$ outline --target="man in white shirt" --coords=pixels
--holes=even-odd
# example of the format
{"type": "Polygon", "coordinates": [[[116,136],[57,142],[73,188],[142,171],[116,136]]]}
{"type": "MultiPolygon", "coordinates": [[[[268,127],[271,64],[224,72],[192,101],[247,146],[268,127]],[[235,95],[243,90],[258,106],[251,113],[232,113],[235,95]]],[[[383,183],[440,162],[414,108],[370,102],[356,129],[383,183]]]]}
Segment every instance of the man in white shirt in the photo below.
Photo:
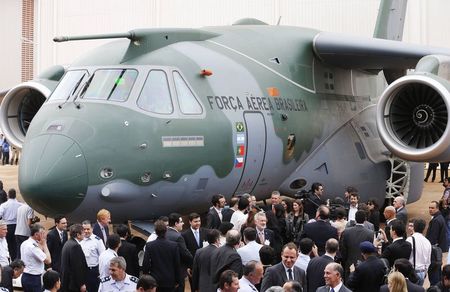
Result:
{"type": "Polygon", "coordinates": [[[419,277],[419,281],[417,284],[422,286],[430,264],[431,262],[431,249],[432,249],[430,241],[423,235],[423,230],[424,232],[426,226],[426,222],[422,219],[413,220],[414,233],[409,237],[406,240],[411,243],[412,248],[411,255],[409,260],[413,266],[418,277],[419,277]]]}
{"type": "Polygon", "coordinates": [[[348,221],[355,221],[355,215],[358,210],[358,206],[359,196],[357,193],[351,193],[350,196],[350,203],[348,215],[348,221]]]}
{"type": "Polygon", "coordinates": [[[21,244],[21,253],[22,259],[25,264],[25,268],[22,277],[22,286],[25,291],[42,291],[41,276],[44,272],[44,264],[49,265],[51,264],[51,258],[46,241],[46,232],[43,226],[39,224],[33,224],[30,229],[30,237],[21,244]]]}
{"type": "Polygon", "coordinates": [[[30,227],[32,223],[32,220],[34,216],[34,211],[31,207],[26,204],[22,204],[17,210],[17,221],[15,233],[15,237],[17,249],[17,258],[19,259],[21,258],[20,251],[20,247],[22,243],[26,240],[27,240],[30,235],[30,227]]]}
{"type": "Polygon", "coordinates": [[[6,238],[7,232],[8,232],[6,223],[2,220],[0,220],[0,265],[3,267],[8,266],[10,262],[11,261],[10,256],[8,249],[8,244],[6,238]]]}
{"type": "Polygon", "coordinates": [[[117,251],[119,248],[121,243],[119,235],[115,234],[108,236],[106,245],[109,247],[104,252],[100,254],[99,259],[99,269],[100,279],[104,278],[110,275],[110,260],[115,257],[118,257],[117,251]]]}
{"type": "Polygon", "coordinates": [[[248,263],[244,265],[243,274],[242,278],[239,281],[239,292],[256,292],[258,291],[255,286],[255,285],[259,284],[262,278],[264,273],[264,269],[262,263],[258,261],[249,261],[248,263]]]}
{"type": "Polygon", "coordinates": [[[0,217],[4,220],[7,225],[8,233],[6,237],[8,243],[8,247],[11,258],[14,259],[16,258],[16,249],[15,232],[17,221],[17,209],[23,204],[16,200],[16,190],[11,188],[8,192],[8,200],[4,203],[0,205],[0,217]]]}
{"type": "Polygon", "coordinates": [[[259,251],[260,249],[263,245],[256,242],[256,238],[257,234],[256,229],[252,227],[247,227],[244,231],[244,241],[246,245],[236,250],[241,257],[242,263],[245,266],[248,262],[252,261],[256,261],[259,262],[260,260],[259,251]]]}
{"type": "Polygon", "coordinates": [[[247,214],[244,213],[247,208],[248,208],[249,204],[249,200],[245,197],[241,197],[239,200],[238,205],[238,210],[234,212],[232,216],[230,221],[233,225],[233,229],[239,232],[241,231],[241,226],[246,222],[247,218],[247,214]]]}
{"type": "Polygon", "coordinates": [[[105,251],[105,247],[102,239],[94,234],[91,223],[88,219],[82,222],[83,232],[84,238],[80,243],[87,262],[88,268],[86,279],[86,287],[88,291],[97,291],[100,283],[99,280],[99,256],[105,251]]]}
{"type": "Polygon", "coordinates": [[[314,243],[310,238],[303,238],[299,243],[299,254],[297,259],[294,265],[300,268],[306,272],[309,263],[311,259],[310,254],[311,256],[311,252],[316,258],[318,256],[318,252],[317,247],[314,243]]]}

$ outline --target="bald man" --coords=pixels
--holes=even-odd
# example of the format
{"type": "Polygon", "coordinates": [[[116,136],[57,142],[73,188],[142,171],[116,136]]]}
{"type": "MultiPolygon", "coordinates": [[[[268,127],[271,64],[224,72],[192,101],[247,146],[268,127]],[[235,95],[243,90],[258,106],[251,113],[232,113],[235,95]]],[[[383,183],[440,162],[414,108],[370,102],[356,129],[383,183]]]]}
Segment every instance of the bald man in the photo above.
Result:
{"type": "Polygon", "coordinates": [[[390,228],[393,222],[393,221],[397,220],[396,215],[396,211],[394,207],[392,206],[387,206],[384,211],[383,214],[386,220],[386,222],[385,231],[388,243],[392,243],[392,238],[390,235],[390,228]]]}

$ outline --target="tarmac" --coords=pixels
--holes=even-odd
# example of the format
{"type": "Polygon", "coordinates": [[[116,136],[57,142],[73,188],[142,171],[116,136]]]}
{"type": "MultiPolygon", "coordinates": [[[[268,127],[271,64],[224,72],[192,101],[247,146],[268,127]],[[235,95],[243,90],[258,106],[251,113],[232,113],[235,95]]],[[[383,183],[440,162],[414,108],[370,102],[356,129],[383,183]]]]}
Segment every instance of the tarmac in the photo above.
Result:
{"type": "MultiPolygon", "coordinates": [[[[406,206],[408,213],[408,219],[417,218],[422,218],[428,223],[431,218],[428,212],[428,205],[431,201],[436,200],[438,201],[441,197],[444,189],[441,183],[437,183],[438,179],[433,183],[429,182],[424,184],[421,199],[406,206]]],[[[16,189],[18,201],[23,201],[18,184],[18,166],[14,165],[0,165],[0,178],[3,182],[4,190],[7,191],[11,188],[16,189]]],[[[41,223],[47,229],[55,225],[52,218],[47,218],[40,214],[35,214],[41,219],[41,223]]],[[[430,285],[426,279],[424,286],[426,288],[430,285]]],[[[439,171],[437,171],[437,178],[441,177],[439,171]]],[[[446,256],[444,259],[444,265],[446,261],[446,256]]],[[[189,285],[185,286],[189,288],[189,285]]]]}

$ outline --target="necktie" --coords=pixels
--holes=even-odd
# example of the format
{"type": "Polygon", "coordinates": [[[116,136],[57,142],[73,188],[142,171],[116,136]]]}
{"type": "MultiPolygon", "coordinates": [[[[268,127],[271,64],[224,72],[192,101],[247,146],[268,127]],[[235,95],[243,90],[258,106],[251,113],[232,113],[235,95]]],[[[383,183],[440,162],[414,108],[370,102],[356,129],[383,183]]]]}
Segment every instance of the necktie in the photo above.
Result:
{"type": "Polygon", "coordinates": [[[104,227],[102,225],[101,230],[103,235],[104,241],[104,243],[106,243],[107,237],[107,235],[104,227]]]}
{"type": "Polygon", "coordinates": [[[336,291],[332,288],[331,287],[330,292],[334,292],[336,291]]]}
{"type": "Polygon", "coordinates": [[[63,231],[60,232],[60,238],[62,244],[64,239],[63,235],[63,231]]]}
{"type": "Polygon", "coordinates": [[[289,279],[287,280],[293,280],[292,271],[292,269],[288,269],[288,273],[289,279]]]}
{"type": "Polygon", "coordinates": [[[264,244],[265,241],[264,238],[265,240],[264,236],[264,232],[259,232],[260,245],[261,244],[265,245],[264,244]]]}
{"type": "Polygon", "coordinates": [[[200,245],[199,231],[197,230],[195,230],[194,233],[195,238],[198,245],[199,247],[200,245]]]}

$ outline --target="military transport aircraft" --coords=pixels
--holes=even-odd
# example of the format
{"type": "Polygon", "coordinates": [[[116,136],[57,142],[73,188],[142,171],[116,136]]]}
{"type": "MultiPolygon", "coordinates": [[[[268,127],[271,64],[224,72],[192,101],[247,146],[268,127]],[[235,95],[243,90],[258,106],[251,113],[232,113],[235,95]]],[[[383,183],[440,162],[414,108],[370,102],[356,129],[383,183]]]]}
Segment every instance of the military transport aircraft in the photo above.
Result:
{"type": "Polygon", "coordinates": [[[423,180],[423,164],[403,161],[450,161],[448,116],[450,107],[449,78],[450,50],[400,43],[407,1],[382,1],[374,38],[355,37],[296,27],[269,25],[255,19],[243,19],[230,26],[193,29],[140,29],[124,33],[90,36],[54,38],[57,42],[89,39],[118,38],[80,58],[68,67],[54,66],[35,79],[16,86],[5,95],[1,107],[2,129],[12,145],[24,148],[19,170],[19,186],[24,199],[37,211],[48,216],[64,213],[74,220],[93,217],[99,208],[109,208],[115,220],[132,219],[150,219],[176,211],[183,213],[207,210],[213,194],[222,193],[228,198],[233,194],[252,193],[259,199],[267,198],[275,188],[287,195],[292,195],[318,181],[324,183],[328,197],[341,196],[345,186],[351,185],[359,188],[363,201],[374,196],[381,202],[388,196],[404,193],[410,203],[420,197],[423,180]],[[405,69],[416,69],[407,75],[405,69]]]}

